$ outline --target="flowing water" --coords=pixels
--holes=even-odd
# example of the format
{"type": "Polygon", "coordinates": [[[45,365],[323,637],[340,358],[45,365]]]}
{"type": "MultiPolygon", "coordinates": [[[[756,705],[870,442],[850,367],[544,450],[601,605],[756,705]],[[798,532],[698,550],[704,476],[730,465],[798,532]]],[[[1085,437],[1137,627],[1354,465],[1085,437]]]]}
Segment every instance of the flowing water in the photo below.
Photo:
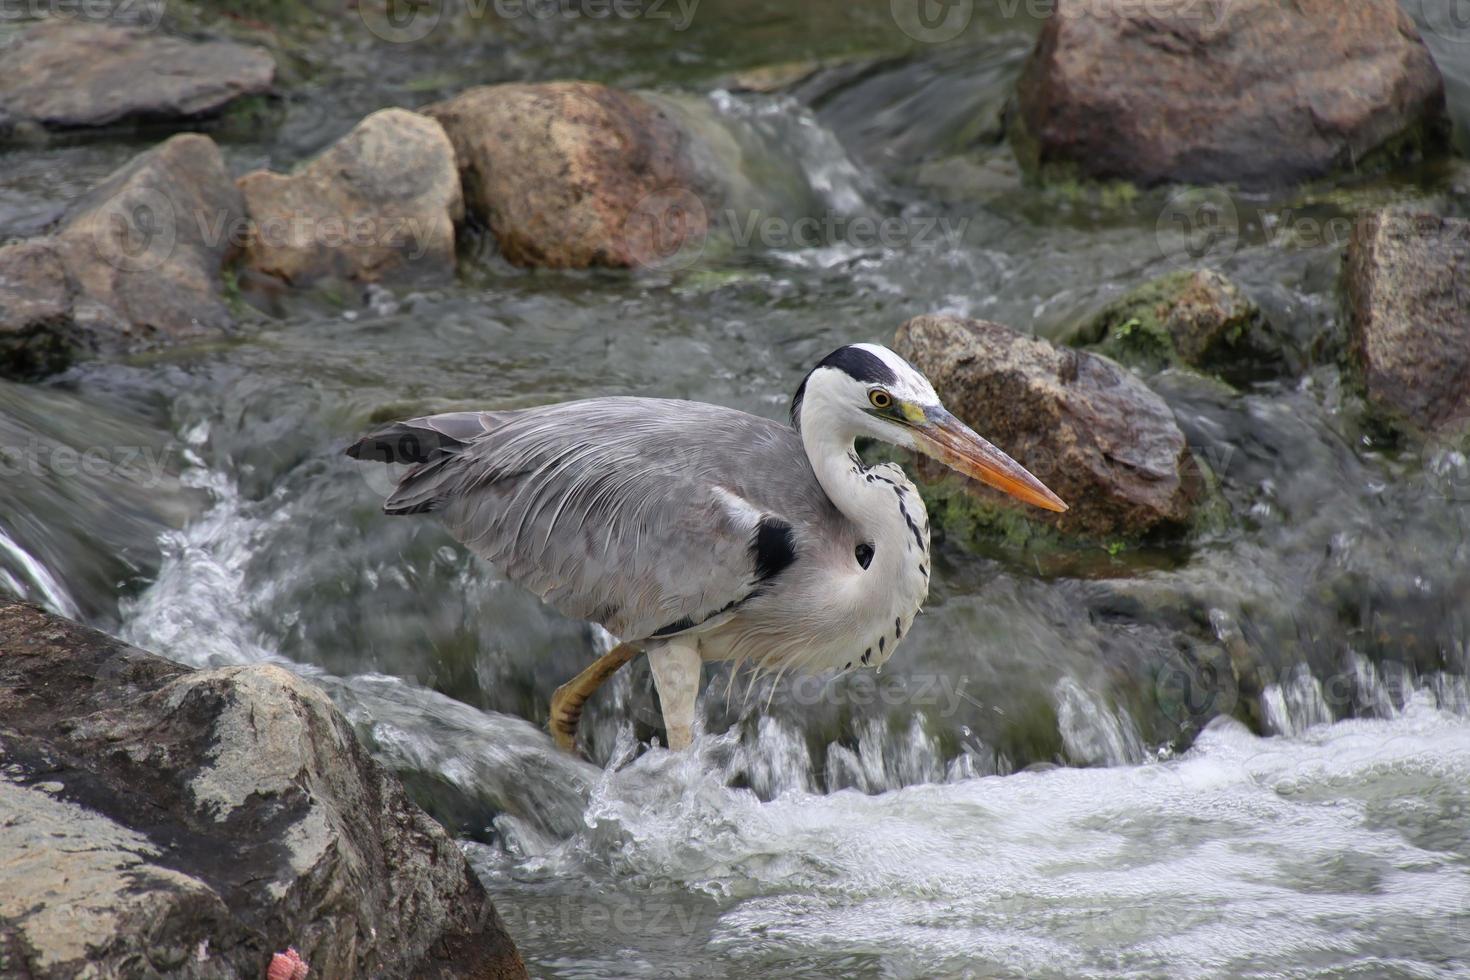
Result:
{"type": "MultiPolygon", "coordinates": [[[[269,299],[238,341],[80,367],[43,386],[0,385],[0,587],[195,666],[277,661],[320,681],[421,802],[460,836],[537,976],[1470,976],[1470,463],[1453,447],[1419,447],[1373,428],[1338,367],[1344,340],[1336,288],[1345,228],[1359,206],[1402,200],[1470,212],[1470,171],[1451,161],[1280,199],[1234,196],[1229,234],[1204,239],[1185,221],[1189,199],[1026,188],[1000,135],[1005,100],[1036,29],[1023,4],[980,5],[967,33],[947,45],[917,45],[895,28],[887,4],[710,4],[682,32],[658,22],[452,19],[421,45],[372,45],[356,31],[266,119],[217,131],[232,169],[291,165],[382,104],[417,106],[476,82],[577,75],[657,89],[740,146],[756,197],[689,267],[642,273],[524,273],[470,235],[452,287],[269,299]],[[340,450],[373,421],[468,405],[504,408],[606,393],[690,396],[777,417],[809,364],[843,342],[887,340],[906,317],[936,309],[992,318],[1054,339],[1127,287],[1198,261],[1226,271],[1263,306],[1282,340],[1283,364],[1237,388],[1176,372],[1150,378],[1219,482],[1224,515],[1181,541],[1054,552],[998,540],[977,553],[940,541],[930,604],[883,673],[749,685],[711,670],[697,751],[679,758],[649,746],[660,719],[645,664],[632,664],[596,699],[584,721],[595,765],[558,754],[543,731],[549,694],[608,644],[606,635],[557,616],[469,555],[429,518],[384,518],[377,509],[390,474],[346,461],[340,450]],[[826,66],[781,95],[735,91],[732,71],[804,57],[826,66]],[[818,241],[739,233],[747,217],[816,220],[818,241]]],[[[13,149],[0,156],[0,234],[30,235],[150,136],[13,149]]],[[[1453,32],[1452,1],[1415,8],[1449,81],[1457,121],[1469,113],[1470,32],[1453,32]]]]}

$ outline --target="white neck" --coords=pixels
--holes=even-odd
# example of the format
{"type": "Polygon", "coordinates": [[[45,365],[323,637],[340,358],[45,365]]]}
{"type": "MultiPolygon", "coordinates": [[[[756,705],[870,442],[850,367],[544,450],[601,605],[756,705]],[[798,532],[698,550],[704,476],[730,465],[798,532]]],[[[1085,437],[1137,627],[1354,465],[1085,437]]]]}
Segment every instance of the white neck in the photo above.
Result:
{"type": "MultiPolygon", "coordinates": [[[[820,484],[838,510],[858,527],[874,548],[873,569],[879,574],[869,577],[871,581],[890,581],[885,572],[897,573],[905,564],[904,557],[912,541],[912,532],[900,509],[900,498],[891,479],[870,479],[858,460],[854,444],[859,433],[843,425],[827,403],[819,400],[803,405],[800,417],[800,431],[807,456],[820,484]]],[[[910,519],[923,523],[926,517],[915,493],[909,503],[910,519]]],[[[927,533],[923,547],[927,552],[927,533]]],[[[904,490],[910,485],[904,479],[904,490]]]]}

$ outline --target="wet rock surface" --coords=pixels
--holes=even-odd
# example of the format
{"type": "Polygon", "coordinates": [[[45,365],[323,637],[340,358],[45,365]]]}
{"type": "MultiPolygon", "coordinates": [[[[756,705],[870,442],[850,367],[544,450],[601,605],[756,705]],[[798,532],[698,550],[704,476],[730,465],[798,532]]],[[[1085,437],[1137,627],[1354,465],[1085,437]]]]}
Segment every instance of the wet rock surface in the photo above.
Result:
{"type": "Polygon", "coordinates": [[[242,201],[213,140],[198,134],[180,134],[139,155],[75,202],[51,235],[0,248],[0,375],[27,379],[58,370],[85,353],[127,351],[168,341],[222,333],[233,324],[224,296],[220,272],[231,245],[231,236],[244,220],[242,201]]]}
{"type": "Polygon", "coordinates": [[[1470,428],[1470,221],[1403,209],[1385,209],[1367,214],[1356,223],[1345,257],[1344,290],[1350,323],[1352,356],[1369,400],[1396,420],[1428,433],[1452,435],[1470,428]]]}
{"type": "Polygon", "coordinates": [[[1072,339],[1075,344],[1095,345],[1096,350],[1121,362],[1151,370],[1181,365],[1207,369],[1223,368],[1228,375],[1252,365],[1273,359],[1263,315],[1255,303],[1230,279],[1211,269],[1180,270],[1144,284],[1111,303],[1081,327],[1072,339]]]}
{"type": "Polygon", "coordinates": [[[248,269],[294,286],[327,277],[363,282],[441,280],[453,278],[455,258],[454,224],[463,219],[463,204],[454,150],[439,123],[423,115],[400,109],[384,109],[367,117],[337,143],[289,175],[256,170],[238,180],[252,228],[241,259],[248,269]]]}
{"type": "Polygon", "coordinates": [[[1062,0],[1047,23],[1020,80],[1014,140],[1019,158],[1048,176],[1130,181],[1145,186],[1168,182],[1231,183],[1244,188],[1280,187],[1359,168],[1376,155],[1389,161],[1448,146],[1444,83],[1412,20],[1394,0],[1301,0],[1287,5],[1273,0],[1137,4],[1129,0],[1062,0]]]}
{"type": "Polygon", "coordinates": [[[397,781],[369,758],[324,692],[293,674],[269,665],[195,672],[28,605],[0,597],[0,855],[0,975],[70,979],[86,969],[108,976],[260,977],[275,952],[294,946],[317,976],[525,977],[524,968],[495,911],[453,840],[407,798],[397,781]]]}
{"type": "Polygon", "coordinates": [[[28,122],[50,129],[70,129],[133,121],[187,120],[216,113],[243,96],[269,93],[276,73],[274,59],[263,48],[224,41],[194,41],[134,26],[52,18],[25,28],[0,50],[0,134],[19,123],[28,122]]]}
{"type": "Polygon", "coordinates": [[[667,110],[638,95],[587,82],[560,82],[544,84],[514,84],[475,88],[423,110],[444,125],[456,151],[468,210],[492,230],[505,257],[517,265],[563,268],[645,266],[677,253],[686,243],[700,244],[708,230],[708,219],[697,184],[689,136],[667,110]]]}
{"type": "MultiPolygon", "coordinates": [[[[896,334],[895,349],[928,376],[950,410],[1035,474],[1071,506],[1068,513],[1056,515],[1025,511],[1026,518],[1046,522],[1064,533],[1096,537],[1131,536],[1188,522],[1199,489],[1191,453],[1168,405],[1130,372],[1106,358],[1027,337],[997,323],[947,316],[919,316],[904,324],[896,334]]],[[[1014,511],[1015,507],[999,492],[976,486],[981,503],[1014,511]]]]}

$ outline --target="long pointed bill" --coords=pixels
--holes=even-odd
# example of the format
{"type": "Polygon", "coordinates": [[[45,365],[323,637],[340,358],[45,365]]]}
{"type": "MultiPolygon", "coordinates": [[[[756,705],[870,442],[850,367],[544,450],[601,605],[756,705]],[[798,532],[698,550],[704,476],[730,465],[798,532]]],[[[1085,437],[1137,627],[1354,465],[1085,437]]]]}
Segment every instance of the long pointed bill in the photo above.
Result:
{"type": "Polygon", "coordinates": [[[1069,506],[1038,479],[1003,452],[984,439],[947,411],[940,410],[929,414],[926,424],[915,430],[919,449],[955,470],[1035,506],[1054,512],[1066,512],[1069,506]]]}

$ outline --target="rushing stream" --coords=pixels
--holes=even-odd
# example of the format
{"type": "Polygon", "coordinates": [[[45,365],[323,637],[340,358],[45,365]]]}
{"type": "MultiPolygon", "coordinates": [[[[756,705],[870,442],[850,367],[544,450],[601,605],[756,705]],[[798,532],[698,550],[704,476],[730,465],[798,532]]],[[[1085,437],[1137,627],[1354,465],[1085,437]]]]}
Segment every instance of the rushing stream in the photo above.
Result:
{"type": "MultiPolygon", "coordinates": [[[[477,82],[576,76],[659,89],[729,133],[767,183],[754,207],[785,222],[815,216],[824,240],[797,244],[732,233],[686,268],[640,273],[529,273],[509,267],[480,239],[463,243],[458,282],[438,289],[270,299],[238,341],[81,366],[43,386],[0,385],[0,587],[197,667],[276,661],[319,680],[421,803],[460,835],[536,976],[1470,976],[1470,462],[1454,450],[1403,443],[1369,425],[1338,364],[1344,341],[1336,287],[1345,231],[1357,207],[1402,199],[1470,215],[1470,170],[1454,161],[1283,199],[1234,197],[1230,234],[1201,243],[1168,191],[1113,198],[1023,186],[1001,135],[1001,112],[1035,30],[1014,4],[982,5],[966,35],[944,46],[916,45],[895,28],[886,4],[707,5],[682,32],[665,23],[453,22],[421,45],[377,45],[355,35],[265,121],[217,132],[233,171],[290,166],[381,105],[418,106],[477,82]],[[930,604],[883,673],[755,685],[709,670],[704,733],[687,757],[647,748],[660,720],[646,665],[635,661],[593,702],[584,721],[596,766],[558,754],[543,730],[550,693],[606,646],[604,634],[560,618],[465,552],[430,518],[385,518],[378,509],[390,474],[343,458],[342,448],[373,421],[468,405],[504,408],[605,393],[690,396],[779,418],[806,368],[841,343],[887,340],[908,316],[941,310],[988,318],[1056,339],[1103,302],[1154,276],[1201,261],[1229,274],[1263,307],[1283,341],[1284,365],[1238,389],[1177,371],[1150,378],[1219,480],[1226,516],[1179,542],[1046,553],[999,541],[977,554],[940,541],[930,604]],[[735,91],[730,72],[813,56],[829,66],[782,95],[735,91]],[[1200,694],[1198,673],[1245,660],[1255,684],[1200,694]]],[[[29,235],[149,139],[134,140],[72,141],[0,154],[0,237],[29,235]]],[[[1470,113],[1470,31],[1430,33],[1459,125],[1470,113]]],[[[1420,22],[1444,23],[1455,0],[1424,2],[1420,22]]]]}

